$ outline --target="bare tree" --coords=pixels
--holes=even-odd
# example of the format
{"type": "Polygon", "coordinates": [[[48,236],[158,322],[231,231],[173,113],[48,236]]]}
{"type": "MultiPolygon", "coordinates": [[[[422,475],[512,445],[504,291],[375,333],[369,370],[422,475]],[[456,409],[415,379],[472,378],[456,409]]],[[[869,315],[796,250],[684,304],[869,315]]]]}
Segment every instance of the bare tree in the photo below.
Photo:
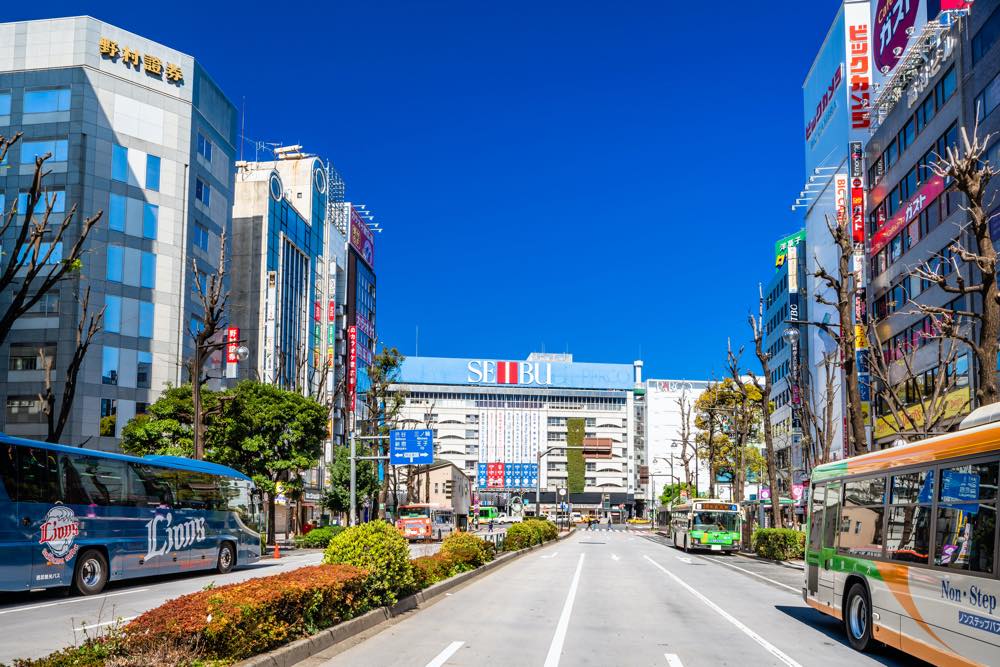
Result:
{"type": "Polygon", "coordinates": [[[998,256],[990,232],[990,221],[994,216],[986,212],[992,205],[984,202],[987,186],[997,170],[984,158],[992,135],[978,138],[978,123],[970,139],[966,127],[959,128],[962,147],[946,146],[946,155],[931,165],[936,175],[952,181],[956,190],[965,197],[966,203],[959,208],[969,215],[949,249],[962,260],[978,269],[978,276],[964,277],[954,257],[950,259],[952,271],[946,270],[942,260],[916,268],[913,274],[948,293],[967,297],[963,308],[956,310],[924,304],[915,304],[921,312],[934,316],[953,316],[973,322],[975,331],[970,334],[952,322],[950,326],[945,322],[944,335],[966,344],[975,356],[977,378],[975,395],[977,407],[1000,402],[1000,391],[996,371],[1000,333],[1000,294],[997,283],[998,256]],[[968,249],[960,239],[964,232],[971,242],[968,249]],[[978,297],[978,304],[969,303],[971,297],[978,297]]]}
{"type": "Polygon", "coordinates": [[[856,332],[853,319],[854,304],[859,288],[853,277],[850,265],[854,250],[850,220],[835,221],[826,216],[826,225],[838,251],[838,262],[835,274],[828,273],[816,257],[817,269],[813,275],[826,284],[833,295],[832,301],[819,292],[814,297],[818,303],[836,308],[839,324],[815,323],[835,341],[840,351],[839,365],[843,372],[848,413],[850,455],[867,452],[867,442],[855,356],[856,332]]]}
{"type": "Polygon", "coordinates": [[[874,324],[868,327],[868,335],[871,342],[870,366],[873,378],[879,383],[879,394],[893,419],[894,431],[903,439],[920,439],[930,434],[949,430],[956,422],[969,404],[971,397],[952,415],[948,415],[948,396],[959,386],[955,365],[962,349],[960,341],[949,333],[961,326],[952,315],[948,314],[933,319],[937,333],[924,335],[925,340],[932,341],[935,347],[934,363],[927,369],[934,378],[929,389],[925,384],[914,392],[915,403],[911,404],[895,389],[915,382],[921,374],[916,372],[913,365],[913,349],[909,346],[901,345],[886,351],[899,362],[887,359],[882,349],[883,343],[874,324]]]}
{"type": "Polygon", "coordinates": [[[685,482],[689,488],[692,480],[691,471],[691,463],[696,455],[696,450],[691,440],[692,414],[692,406],[688,398],[686,390],[676,400],[679,409],[680,419],[680,423],[679,442],[681,446],[681,458],[685,476],[685,482]]]}
{"type": "Polygon", "coordinates": [[[198,270],[197,259],[192,258],[191,263],[196,295],[201,307],[202,315],[200,328],[196,327],[190,333],[194,342],[194,352],[189,368],[192,385],[192,397],[194,416],[193,443],[195,459],[204,459],[204,423],[201,396],[201,386],[208,378],[203,376],[205,362],[213,352],[223,349],[227,343],[217,335],[224,327],[225,307],[230,293],[225,287],[225,258],[226,236],[224,231],[220,238],[218,269],[207,276],[198,270]]]}
{"type": "Polygon", "coordinates": [[[89,311],[90,289],[88,286],[80,302],[81,312],[76,331],[74,352],[64,374],[63,389],[58,411],[56,407],[57,398],[53,383],[54,358],[47,356],[44,348],[39,348],[39,356],[43,367],[45,388],[38,397],[47,420],[47,442],[56,443],[60,440],[70,413],[75,396],[79,373],[84,359],[94,338],[102,329],[106,306],[95,313],[89,311]]]}
{"type": "MultiPolygon", "coordinates": [[[[19,211],[19,197],[9,211],[0,211],[0,238],[8,239],[8,233],[13,231],[13,244],[6,244],[0,257],[0,294],[9,295],[9,301],[0,314],[0,345],[5,341],[15,321],[26,313],[70,271],[77,271],[81,268],[85,242],[90,232],[102,216],[102,210],[74,225],[78,205],[74,203],[59,222],[53,215],[57,199],[47,191],[44,182],[50,172],[44,169],[45,162],[51,157],[51,152],[36,158],[33,178],[25,199],[25,211],[19,211]],[[71,230],[79,232],[67,251],[63,249],[71,230]]],[[[0,163],[4,160],[8,152],[22,138],[19,132],[8,138],[0,134],[0,163]]]]}
{"type": "Polygon", "coordinates": [[[811,394],[809,400],[802,400],[805,417],[805,430],[809,433],[808,466],[810,470],[816,466],[830,461],[834,434],[834,422],[837,388],[835,381],[835,370],[838,364],[835,358],[836,352],[824,356],[823,363],[824,376],[823,380],[824,384],[823,403],[822,410],[818,413],[814,410],[811,394]]]}

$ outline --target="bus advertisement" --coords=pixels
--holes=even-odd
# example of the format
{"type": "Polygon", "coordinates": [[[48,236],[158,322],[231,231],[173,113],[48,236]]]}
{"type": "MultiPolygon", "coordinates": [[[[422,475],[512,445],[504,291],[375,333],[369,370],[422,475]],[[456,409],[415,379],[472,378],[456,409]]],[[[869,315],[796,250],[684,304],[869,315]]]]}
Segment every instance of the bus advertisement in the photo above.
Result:
{"type": "Polygon", "coordinates": [[[0,434],[0,592],[66,586],[85,596],[101,592],[107,581],[211,568],[223,573],[259,560],[265,518],[261,497],[250,478],[230,468],[207,462],[167,456],[134,457],[16,438],[0,434]]]}
{"type": "Polygon", "coordinates": [[[670,522],[669,528],[674,546],[687,551],[698,548],[716,551],[738,551],[741,544],[741,515],[738,505],[720,500],[698,499],[673,506],[669,511],[670,522]]]}
{"type": "Polygon", "coordinates": [[[963,665],[996,664],[1000,651],[1000,583],[998,579],[998,542],[997,511],[1000,465],[1000,405],[980,407],[965,419],[959,431],[818,466],[812,471],[803,598],[808,605],[841,621],[851,646],[862,652],[884,643],[934,664],[963,665]]]}

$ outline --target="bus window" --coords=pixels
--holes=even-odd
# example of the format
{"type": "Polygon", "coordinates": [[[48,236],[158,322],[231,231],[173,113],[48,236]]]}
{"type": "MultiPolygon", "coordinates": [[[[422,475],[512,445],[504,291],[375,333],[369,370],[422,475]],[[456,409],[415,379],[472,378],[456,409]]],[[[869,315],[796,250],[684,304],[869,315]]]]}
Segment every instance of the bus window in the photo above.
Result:
{"type": "Polygon", "coordinates": [[[120,506],[126,504],[126,467],[124,461],[100,457],[71,455],[64,457],[69,459],[70,464],[69,469],[76,473],[90,504],[95,504],[101,506],[120,506]]]}
{"type": "Polygon", "coordinates": [[[996,504],[998,473],[998,461],[942,469],[941,474],[935,545],[935,564],[948,568],[986,573],[993,572],[996,544],[996,504]]]}
{"type": "Polygon", "coordinates": [[[162,468],[136,463],[130,463],[130,483],[129,503],[141,507],[157,507],[164,506],[169,507],[173,505],[173,499],[172,484],[174,476],[173,472],[162,468]]]}
{"type": "Polygon", "coordinates": [[[839,551],[857,556],[870,557],[881,557],[883,544],[883,530],[885,477],[845,481],[841,514],[841,527],[838,546],[839,551]]]}
{"type": "Polygon", "coordinates": [[[214,510],[224,505],[221,494],[216,485],[215,478],[208,474],[185,471],[178,471],[177,478],[177,500],[179,507],[188,509],[205,510],[214,510]]]}
{"type": "Polygon", "coordinates": [[[930,546],[930,532],[933,471],[922,471],[892,476],[891,502],[886,538],[886,549],[888,557],[895,560],[918,563],[927,563],[930,546]]]}
{"type": "Polygon", "coordinates": [[[55,452],[41,448],[25,447],[17,447],[19,455],[19,464],[20,476],[18,486],[18,498],[20,502],[31,502],[51,504],[62,499],[59,481],[59,473],[55,452]]]}
{"type": "Polygon", "coordinates": [[[836,542],[840,526],[839,515],[840,495],[841,487],[839,483],[831,483],[827,485],[824,509],[825,519],[822,548],[836,548],[836,542]]]}
{"type": "Polygon", "coordinates": [[[14,446],[9,444],[0,445],[0,499],[5,492],[8,500],[16,502],[17,494],[16,472],[17,468],[16,457],[16,450],[14,446]]]}
{"type": "Polygon", "coordinates": [[[810,495],[812,500],[812,504],[809,528],[809,549],[813,551],[818,551],[821,547],[821,540],[824,512],[826,485],[815,485],[810,495]]]}

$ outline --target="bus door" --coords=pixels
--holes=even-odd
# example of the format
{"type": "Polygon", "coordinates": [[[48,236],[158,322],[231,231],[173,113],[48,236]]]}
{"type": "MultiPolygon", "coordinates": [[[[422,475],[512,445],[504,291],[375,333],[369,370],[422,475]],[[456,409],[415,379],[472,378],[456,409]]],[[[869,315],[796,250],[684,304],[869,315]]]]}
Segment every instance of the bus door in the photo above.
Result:
{"type": "Polygon", "coordinates": [[[27,527],[22,524],[22,517],[16,502],[17,460],[16,462],[17,449],[14,445],[4,444],[0,446],[0,590],[28,589],[30,577],[31,547],[32,542],[27,527]]]}
{"type": "Polygon", "coordinates": [[[814,485],[811,495],[811,508],[808,527],[808,538],[805,557],[807,574],[806,580],[808,596],[814,598],[818,596],[819,580],[819,572],[821,565],[821,554],[825,497],[826,485],[814,485]]]}
{"type": "Polygon", "coordinates": [[[834,561],[836,554],[836,542],[840,532],[841,511],[841,484],[837,482],[831,482],[826,487],[824,507],[824,516],[821,547],[819,553],[819,560],[818,575],[819,583],[817,597],[820,602],[831,607],[834,605],[835,578],[834,561]]]}
{"type": "Polygon", "coordinates": [[[78,511],[72,505],[63,503],[66,498],[61,487],[57,456],[55,452],[43,448],[19,447],[19,485],[18,510],[30,553],[30,588],[58,585],[70,585],[72,578],[75,558],[81,547],[80,543],[90,537],[90,516],[84,511],[78,511]]]}

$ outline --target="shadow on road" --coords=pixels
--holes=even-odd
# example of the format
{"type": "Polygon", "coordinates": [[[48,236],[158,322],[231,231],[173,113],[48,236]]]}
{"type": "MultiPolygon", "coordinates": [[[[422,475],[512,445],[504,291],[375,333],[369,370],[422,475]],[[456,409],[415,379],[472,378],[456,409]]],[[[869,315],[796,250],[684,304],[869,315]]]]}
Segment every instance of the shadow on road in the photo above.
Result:
{"type": "MultiPolygon", "coordinates": [[[[828,639],[825,643],[829,645],[838,644],[851,648],[845,635],[842,623],[834,618],[821,613],[810,607],[783,605],[778,605],[774,608],[790,617],[823,633],[828,639]]],[[[873,652],[865,654],[872,660],[881,664],[894,666],[903,665],[917,667],[922,667],[930,664],[890,647],[881,646],[873,652]]]]}

